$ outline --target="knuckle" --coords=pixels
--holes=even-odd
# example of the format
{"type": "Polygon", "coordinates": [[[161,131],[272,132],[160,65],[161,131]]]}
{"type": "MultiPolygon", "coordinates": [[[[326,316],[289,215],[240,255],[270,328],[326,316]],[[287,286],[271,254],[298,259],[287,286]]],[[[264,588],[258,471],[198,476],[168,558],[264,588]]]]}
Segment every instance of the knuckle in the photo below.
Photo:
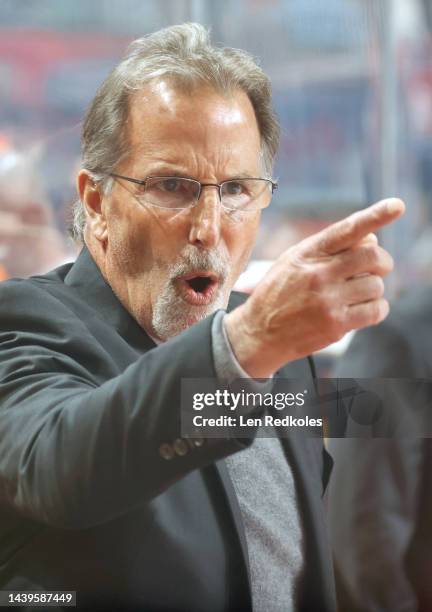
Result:
{"type": "Polygon", "coordinates": [[[367,243],[360,248],[359,256],[362,262],[361,267],[366,271],[371,271],[373,270],[384,274],[392,269],[392,258],[384,249],[377,244],[367,243]]]}
{"type": "Polygon", "coordinates": [[[389,271],[393,270],[394,266],[394,260],[392,256],[387,252],[385,252],[386,254],[386,269],[389,271]]]}
{"type": "Polygon", "coordinates": [[[388,305],[387,301],[383,299],[379,299],[371,303],[371,323],[375,325],[381,322],[383,318],[384,318],[388,311],[388,305]]]}
{"type": "Polygon", "coordinates": [[[384,282],[382,278],[378,276],[374,276],[373,278],[372,276],[372,289],[373,295],[377,298],[381,298],[384,293],[385,287],[384,282]]]}
{"type": "Polygon", "coordinates": [[[355,233],[357,229],[358,223],[357,219],[355,215],[351,215],[350,217],[346,218],[343,225],[341,229],[341,234],[348,236],[355,234],[355,233]]]}
{"type": "Polygon", "coordinates": [[[380,222],[382,218],[382,208],[379,206],[372,206],[365,210],[365,220],[369,223],[367,224],[372,224],[374,225],[380,222]]]}
{"type": "Polygon", "coordinates": [[[374,222],[378,222],[381,220],[382,216],[382,212],[381,208],[377,207],[372,207],[374,208],[370,209],[371,213],[371,220],[374,222]]]}
{"type": "Polygon", "coordinates": [[[365,254],[365,258],[369,266],[374,266],[380,262],[381,258],[381,250],[379,246],[374,244],[370,244],[364,247],[365,254]]]}

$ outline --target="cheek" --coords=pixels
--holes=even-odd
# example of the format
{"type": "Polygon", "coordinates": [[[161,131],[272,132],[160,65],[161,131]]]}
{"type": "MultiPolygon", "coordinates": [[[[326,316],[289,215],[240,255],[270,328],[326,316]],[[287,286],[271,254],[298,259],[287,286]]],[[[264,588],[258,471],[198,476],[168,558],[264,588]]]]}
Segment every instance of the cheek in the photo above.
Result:
{"type": "Polygon", "coordinates": [[[227,237],[226,239],[231,258],[232,268],[233,273],[238,274],[242,271],[249,258],[255,242],[260,220],[260,212],[256,212],[253,218],[232,219],[227,230],[227,237]]]}
{"type": "Polygon", "coordinates": [[[151,257],[151,247],[146,237],[148,233],[146,225],[137,215],[122,214],[120,215],[112,215],[107,223],[108,229],[108,254],[112,260],[124,273],[134,275],[147,271],[149,267],[148,262],[151,257]]]}
{"type": "Polygon", "coordinates": [[[112,216],[109,227],[109,239],[111,243],[111,256],[127,274],[135,276],[149,275],[153,278],[157,277],[176,257],[179,248],[179,220],[169,216],[157,215],[152,211],[138,209],[126,215],[122,214],[112,216]]]}

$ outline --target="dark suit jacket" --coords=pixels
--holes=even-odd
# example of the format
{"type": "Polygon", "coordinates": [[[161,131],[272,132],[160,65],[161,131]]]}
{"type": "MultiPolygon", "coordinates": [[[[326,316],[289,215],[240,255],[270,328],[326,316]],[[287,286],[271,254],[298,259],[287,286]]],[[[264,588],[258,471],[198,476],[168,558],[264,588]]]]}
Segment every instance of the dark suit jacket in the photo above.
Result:
{"type": "MultiPolygon", "coordinates": [[[[330,524],[338,577],[338,586],[341,609],[356,612],[430,612],[432,608],[432,521],[432,444],[430,439],[407,433],[406,428],[411,423],[415,424],[417,401],[410,392],[414,388],[401,382],[396,395],[387,393],[385,407],[393,419],[390,438],[333,440],[329,446],[335,462],[330,489],[329,502],[330,524]]],[[[388,319],[378,326],[358,332],[336,371],[336,376],[346,377],[422,379],[432,380],[432,289],[420,290],[395,304],[388,319]]],[[[347,436],[351,436],[352,431],[348,422],[347,436]]]]}
{"type": "MultiPolygon", "coordinates": [[[[205,612],[251,609],[246,543],[240,511],[223,458],[244,448],[244,443],[235,439],[207,439],[202,446],[188,445],[186,454],[167,460],[160,456],[159,445],[178,439],[180,383],[181,377],[215,377],[211,346],[211,317],[158,347],[120,304],[85,248],[74,265],[65,265],[44,276],[4,282],[0,288],[0,589],[76,590],[79,609],[205,612]]],[[[306,573],[299,611],[334,611],[333,576],[321,503],[328,467],[321,440],[295,438],[283,444],[296,479],[306,537],[306,573]]],[[[301,360],[282,370],[285,376],[311,377],[308,360],[301,360]]],[[[230,308],[244,299],[234,293],[230,308]]]]}

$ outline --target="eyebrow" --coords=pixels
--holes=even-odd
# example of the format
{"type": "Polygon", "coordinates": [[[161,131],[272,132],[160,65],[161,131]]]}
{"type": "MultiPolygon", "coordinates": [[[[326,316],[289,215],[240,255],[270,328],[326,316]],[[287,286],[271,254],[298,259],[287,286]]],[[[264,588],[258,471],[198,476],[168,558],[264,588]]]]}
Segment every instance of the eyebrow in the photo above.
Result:
{"type": "Polygon", "coordinates": [[[172,177],[196,179],[192,176],[183,171],[177,170],[153,170],[148,172],[148,176],[161,177],[172,177]]]}
{"type": "MultiPolygon", "coordinates": [[[[147,176],[153,176],[170,177],[187,178],[198,181],[199,179],[191,175],[186,171],[180,168],[169,168],[165,165],[161,164],[160,169],[157,168],[149,170],[147,176]]],[[[260,178],[259,176],[253,175],[246,171],[241,171],[235,174],[234,174],[228,178],[224,178],[221,182],[237,179],[260,178]]]]}

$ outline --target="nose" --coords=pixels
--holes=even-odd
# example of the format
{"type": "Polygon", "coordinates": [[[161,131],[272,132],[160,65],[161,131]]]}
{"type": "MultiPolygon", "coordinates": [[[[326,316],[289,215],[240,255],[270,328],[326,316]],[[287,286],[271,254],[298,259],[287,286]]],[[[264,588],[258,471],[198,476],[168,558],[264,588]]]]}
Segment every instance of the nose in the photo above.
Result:
{"type": "Polygon", "coordinates": [[[202,248],[209,249],[213,248],[218,245],[220,239],[221,227],[221,204],[219,200],[219,194],[217,186],[207,186],[202,189],[200,199],[196,205],[191,210],[191,223],[189,237],[189,242],[195,246],[202,248]]]}

